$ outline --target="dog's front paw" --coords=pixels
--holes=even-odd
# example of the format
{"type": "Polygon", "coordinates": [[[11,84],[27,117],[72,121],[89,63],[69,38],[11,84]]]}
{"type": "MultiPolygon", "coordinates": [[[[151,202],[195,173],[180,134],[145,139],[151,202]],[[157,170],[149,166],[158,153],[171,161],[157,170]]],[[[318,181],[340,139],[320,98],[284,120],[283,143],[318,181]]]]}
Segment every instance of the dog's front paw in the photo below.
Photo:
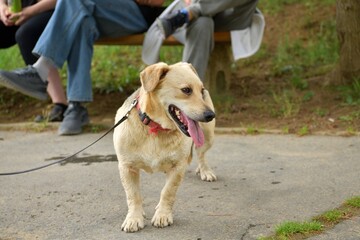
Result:
{"type": "Polygon", "coordinates": [[[158,210],[157,210],[154,215],[151,222],[153,226],[160,228],[161,228],[172,225],[173,223],[173,217],[171,212],[165,213],[167,212],[162,212],[158,210]]]}
{"type": "Polygon", "coordinates": [[[205,181],[212,182],[217,180],[217,178],[212,169],[208,167],[204,167],[198,166],[196,170],[196,174],[201,176],[201,180],[205,181]]]}
{"type": "Polygon", "coordinates": [[[144,228],[144,220],[143,216],[133,216],[128,214],[126,218],[121,227],[122,230],[126,232],[136,232],[144,228]]]}

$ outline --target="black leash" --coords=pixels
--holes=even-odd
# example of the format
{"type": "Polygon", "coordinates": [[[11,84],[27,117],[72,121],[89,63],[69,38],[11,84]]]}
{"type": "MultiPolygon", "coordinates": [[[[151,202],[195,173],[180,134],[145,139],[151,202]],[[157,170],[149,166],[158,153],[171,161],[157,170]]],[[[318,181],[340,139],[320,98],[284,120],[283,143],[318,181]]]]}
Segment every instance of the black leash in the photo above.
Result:
{"type": "Polygon", "coordinates": [[[135,107],[137,103],[137,99],[134,99],[130,107],[130,108],[124,116],[113,126],[105,133],[96,140],[87,146],[75,153],[67,157],[62,159],[45,165],[30,169],[21,171],[12,172],[4,173],[0,173],[0,176],[5,176],[22,174],[35,171],[38,170],[57,164],[67,161],[75,156],[80,153],[92,146],[98,142],[108,134],[112,131],[119,125],[127,119],[129,115],[131,110],[135,107]]]}

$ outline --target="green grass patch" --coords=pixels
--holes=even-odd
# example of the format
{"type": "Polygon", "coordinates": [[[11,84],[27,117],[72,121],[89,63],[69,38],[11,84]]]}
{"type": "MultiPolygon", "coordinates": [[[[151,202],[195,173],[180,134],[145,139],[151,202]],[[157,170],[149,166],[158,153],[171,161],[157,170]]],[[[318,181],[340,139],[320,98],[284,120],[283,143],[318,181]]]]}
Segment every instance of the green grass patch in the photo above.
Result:
{"type": "Polygon", "coordinates": [[[334,65],[338,60],[339,57],[338,52],[338,43],[336,31],[336,24],[335,20],[330,20],[321,23],[319,28],[314,31],[313,38],[308,40],[301,40],[299,39],[290,41],[289,36],[284,36],[284,38],[280,40],[276,52],[273,57],[272,63],[273,75],[285,75],[290,76],[291,82],[297,87],[301,89],[306,89],[307,86],[303,79],[307,78],[317,72],[320,66],[334,65]]]}
{"type": "Polygon", "coordinates": [[[17,46],[13,46],[13,47],[6,49],[0,49],[0,69],[12,69],[22,67],[24,66],[24,62],[22,58],[18,47],[17,46]]]}
{"type": "Polygon", "coordinates": [[[235,103],[235,101],[234,97],[228,94],[217,94],[212,97],[213,103],[216,110],[216,112],[222,113],[229,114],[232,112],[232,107],[235,103]]]}
{"type": "Polygon", "coordinates": [[[257,239],[259,240],[280,240],[301,239],[305,239],[310,237],[316,235],[333,228],[337,224],[352,217],[356,216],[360,216],[360,196],[355,196],[345,201],[340,207],[325,212],[315,217],[310,221],[301,222],[291,221],[287,221],[276,226],[275,225],[274,235],[268,236],[263,236],[257,239]]]}
{"type": "Polygon", "coordinates": [[[276,234],[282,236],[289,236],[293,234],[299,233],[303,234],[322,230],[322,225],[320,222],[314,221],[310,221],[312,222],[286,222],[276,227],[276,234]]]}
{"type": "Polygon", "coordinates": [[[360,78],[354,78],[351,84],[345,85],[338,87],[338,91],[340,91],[340,93],[344,100],[345,104],[350,105],[359,105],[360,103],[360,78]]]}
{"type": "Polygon", "coordinates": [[[273,112],[272,114],[275,114],[284,117],[290,117],[295,115],[299,112],[300,108],[300,101],[296,95],[296,92],[293,90],[283,90],[281,94],[274,92],[272,94],[273,98],[275,105],[276,103],[277,110],[272,109],[272,111],[277,111],[278,113],[277,114],[273,112]]]}
{"type": "Polygon", "coordinates": [[[353,207],[360,208],[360,196],[356,196],[346,201],[346,204],[353,207]]]}
{"type": "Polygon", "coordinates": [[[254,126],[250,126],[246,128],[246,133],[250,135],[255,135],[260,133],[261,131],[255,127],[254,126]]]}
{"type": "Polygon", "coordinates": [[[329,114],[329,110],[321,108],[316,108],[314,111],[315,114],[320,117],[323,117],[329,114]]]}
{"type": "Polygon", "coordinates": [[[308,126],[306,125],[302,127],[297,131],[297,135],[300,136],[304,136],[310,134],[310,130],[308,126]]]}
{"type": "Polygon", "coordinates": [[[322,216],[326,221],[331,222],[338,222],[341,218],[343,216],[344,212],[336,209],[335,210],[331,210],[326,212],[323,214],[322,215],[322,216]]]}

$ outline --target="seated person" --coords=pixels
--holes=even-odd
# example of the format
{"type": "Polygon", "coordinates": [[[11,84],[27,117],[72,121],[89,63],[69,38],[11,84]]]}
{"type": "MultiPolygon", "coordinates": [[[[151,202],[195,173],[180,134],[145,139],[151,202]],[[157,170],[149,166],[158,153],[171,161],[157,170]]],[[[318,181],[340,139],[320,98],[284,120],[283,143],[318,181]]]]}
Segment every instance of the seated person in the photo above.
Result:
{"type": "MultiPolygon", "coordinates": [[[[28,0],[23,0],[22,11],[18,13],[12,13],[10,12],[5,0],[0,0],[0,36],[1,34],[0,43],[0,49],[8,48],[16,44],[18,44],[22,56],[26,65],[34,64],[38,60],[36,56],[32,54],[32,50],[41,34],[42,33],[52,14],[57,0],[42,0],[38,1],[28,0]]],[[[48,121],[62,121],[64,113],[67,107],[67,100],[62,85],[60,76],[57,70],[54,70],[47,78],[51,78],[50,83],[47,88],[48,93],[50,96],[54,105],[48,116],[48,121]]]]}
{"type": "Polygon", "coordinates": [[[0,84],[33,97],[41,99],[45,98],[47,83],[52,80],[48,78],[50,72],[62,67],[67,61],[68,78],[67,85],[67,94],[69,105],[64,114],[64,118],[58,129],[59,135],[71,135],[81,133],[83,126],[89,123],[89,118],[87,110],[82,103],[93,101],[90,73],[94,42],[101,37],[118,37],[145,32],[158,15],[162,12],[164,0],[93,0],[64,0],[58,1],[54,12],[50,20],[35,46],[33,52],[40,57],[35,64],[26,68],[13,71],[0,71],[0,84]]]}

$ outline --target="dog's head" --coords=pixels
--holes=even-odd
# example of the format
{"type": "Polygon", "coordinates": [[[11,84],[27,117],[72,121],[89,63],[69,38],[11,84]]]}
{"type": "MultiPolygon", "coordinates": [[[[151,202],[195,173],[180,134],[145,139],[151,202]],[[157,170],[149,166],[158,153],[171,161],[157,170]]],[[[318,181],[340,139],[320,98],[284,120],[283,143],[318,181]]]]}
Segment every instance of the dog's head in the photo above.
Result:
{"type": "Polygon", "coordinates": [[[202,83],[192,65],[187,63],[179,63],[172,65],[168,65],[164,63],[158,63],[149,66],[142,71],[140,75],[140,79],[142,85],[140,93],[140,104],[141,110],[147,114],[152,120],[158,123],[164,128],[173,129],[177,128],[188,137],[192,137],[193,141],[197,146],[201,146],[204,141],[204,136],[198,122],[210,122],[215,118],[215,114],[211,106],[206,102],[205,98],[210,97],[206,92],[202,83]]]}

